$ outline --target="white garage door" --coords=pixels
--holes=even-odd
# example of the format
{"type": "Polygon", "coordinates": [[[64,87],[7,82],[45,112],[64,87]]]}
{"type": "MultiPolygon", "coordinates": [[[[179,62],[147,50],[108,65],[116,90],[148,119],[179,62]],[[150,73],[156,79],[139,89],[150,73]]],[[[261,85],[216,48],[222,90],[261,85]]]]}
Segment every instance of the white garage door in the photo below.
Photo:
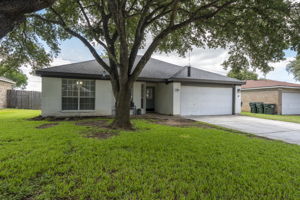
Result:
{"type": "Polygon", "coordinates": [[[210,87],[188,86],[181,86],[181,115],[225,115],[232,114],[232,88],[220,88],[210,87]]]}
{"type": "Polygon", "coordinates": [[[299,114],[300,114],[300,93],[282,93],[282,114],[286,115],[299,114]]]}

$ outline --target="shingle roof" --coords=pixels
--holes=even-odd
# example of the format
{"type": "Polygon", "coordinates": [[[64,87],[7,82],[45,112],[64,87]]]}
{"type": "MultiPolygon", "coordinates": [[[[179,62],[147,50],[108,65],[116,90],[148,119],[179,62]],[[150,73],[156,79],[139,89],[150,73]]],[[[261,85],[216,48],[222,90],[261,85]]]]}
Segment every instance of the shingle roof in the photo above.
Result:
{"type": "Polygon", "coordinates": [[[9,83],[14,84],[15,84],[15,82],[9,79],[4,77],[0,77],[0,81],[9,83]]]}
{"type": "Polygon", "coordinates": [[[269,87],[293,87],[300,88],[300,84],[291,83],[279,81],[271,80],[247,80],[245,85],[242,86],[242,89],[260,88],[269,87]]]}
{"type": "MultiPolygon", "coordinates": [[[[150,79],[154,81],[173,81],[204,82],[217,82],[231,84],[243,84],[243,82],[238,80],[214,73],[191,67],[191,77],[187,77],[187,67],[183,67],[176,65],[152,58],[147,62],[147,63],[138,78],[138,80],[146,80],[150,79]]],[[[92,61],[88,61],[70,64],[57,66],[43,69],[36,71],[36,74],[41,76],[64,77],[80,77],[100,79],[108,79],[108,73],[94,60],[90,60],[92,61]]],[[[135,62],[137,63],[141,57],[139,55],[135,62]]]]}

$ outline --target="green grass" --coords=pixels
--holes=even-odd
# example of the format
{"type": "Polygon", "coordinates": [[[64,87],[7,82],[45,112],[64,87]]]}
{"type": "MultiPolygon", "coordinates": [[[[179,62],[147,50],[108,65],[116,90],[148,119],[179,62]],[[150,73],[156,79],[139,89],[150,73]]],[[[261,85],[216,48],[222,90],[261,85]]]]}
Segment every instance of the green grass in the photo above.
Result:
{"type": "Polygon", "coordinates": [[[268,119],[282,121],[298,123],[300,123],[300,116],[298,115],[299,116],[289,115],[273,115],[261,114],[246,112],[242,112],[242,116],[243,115],[254,117],[266,119],[268,119]]]}
{"type": "Polygon", "coordinates": [[[92,129],[87,127],[75,125],[75,121],[61,121],[58,126],[44,129],[35,129],[39,125],[51,122],[39,121],[30,121],[26,119],[38,115],[39,111],[19,110],[1,110],[0,115],[0,199],[8,200],[23,199],[51,199],[55,200],[74,199],[92,199],[96,200],[107,199],[226,199],[260,199],[300,199],[300,146],[277,142],[216,129],[186,128],[173,127],[153,124],[143,120],[135,120],[134,123],[138,130],[134,132],[122,132],[118,135],[105,140],[85,137],[83,133],[92,129]]]}

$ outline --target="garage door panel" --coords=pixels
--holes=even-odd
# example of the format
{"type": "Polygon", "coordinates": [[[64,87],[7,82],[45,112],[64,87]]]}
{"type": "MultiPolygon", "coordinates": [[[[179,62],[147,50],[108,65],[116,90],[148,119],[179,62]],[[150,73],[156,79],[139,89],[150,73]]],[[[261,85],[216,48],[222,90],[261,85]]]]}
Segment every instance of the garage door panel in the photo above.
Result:
{"type": "Polygon", "coordinates": [[[282,114],[287,115],[300,114],[300,93],[282,93],[282,114]]]}
{"type": "Polygon", "coordinates": [[[181,114],[184,115],[223,115],[232,114],[232,88],[218,88],[210,87],[188,86],[182,86],[181,91],[181,114]]]}

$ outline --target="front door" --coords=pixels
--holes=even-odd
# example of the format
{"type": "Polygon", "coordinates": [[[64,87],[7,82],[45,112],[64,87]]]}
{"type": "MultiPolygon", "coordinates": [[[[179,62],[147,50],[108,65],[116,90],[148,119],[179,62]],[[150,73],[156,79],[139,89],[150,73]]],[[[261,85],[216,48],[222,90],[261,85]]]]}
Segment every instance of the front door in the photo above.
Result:
{"type": "Polygon", "coordinates": [[[154,87],[146,87],[146,111],[154,111],[155,105],[155,94],[154,96],[155,91],[154,87]]]}

